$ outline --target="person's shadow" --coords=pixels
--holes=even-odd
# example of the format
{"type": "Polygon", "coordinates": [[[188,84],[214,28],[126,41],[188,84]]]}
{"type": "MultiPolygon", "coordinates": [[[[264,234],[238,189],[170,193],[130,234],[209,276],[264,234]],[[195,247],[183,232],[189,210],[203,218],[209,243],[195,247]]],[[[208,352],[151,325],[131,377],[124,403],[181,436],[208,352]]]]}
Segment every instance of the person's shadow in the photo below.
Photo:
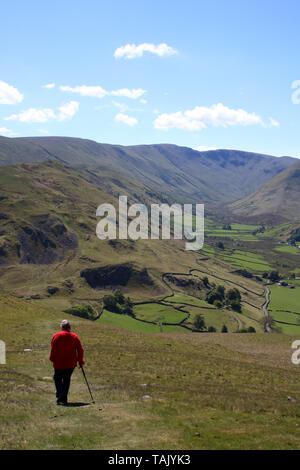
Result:
{"type": "Polygon", "coordinates": [[[63,406],[70,407],[78,407],[87,406],[91,405],[91,403],[81,402],[69,402],[63,406]]]}

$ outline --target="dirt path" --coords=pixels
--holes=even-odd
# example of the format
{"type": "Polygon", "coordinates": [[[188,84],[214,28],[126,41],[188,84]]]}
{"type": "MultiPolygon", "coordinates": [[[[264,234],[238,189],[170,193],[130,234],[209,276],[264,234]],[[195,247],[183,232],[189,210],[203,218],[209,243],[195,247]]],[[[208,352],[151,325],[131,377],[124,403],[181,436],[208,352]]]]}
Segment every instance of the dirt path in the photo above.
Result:
{"type": "MultiPolygon", "coordinates": [[[[266,286],[265,292],[265,296],[266,300],[262,307],[265,317],[268,318],[269,316],[268,311],[267,309],[270,302],[270,289],[267,287],[266,286]]],[[[267,333],[271,333],[272,331],[271,327],[267,319],[265,326],[265,332],[267,333]]]]}

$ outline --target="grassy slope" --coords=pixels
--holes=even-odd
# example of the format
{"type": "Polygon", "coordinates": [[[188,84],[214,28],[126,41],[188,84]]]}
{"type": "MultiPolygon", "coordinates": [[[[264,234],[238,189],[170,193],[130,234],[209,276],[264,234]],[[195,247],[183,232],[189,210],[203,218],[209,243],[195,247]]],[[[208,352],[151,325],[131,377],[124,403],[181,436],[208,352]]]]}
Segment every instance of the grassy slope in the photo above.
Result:
{"type": "MultiPolygon", "coordinates": [[[[1,195],[7,198],[1,204],[1,211],[9,217],[0,221],[1,225],[0,245],[8,252],[10,264],[2,266],[1,289],[15,292],[18,295],[44,294],[48,284],[57,284],[63,289],[62,285],[67,278],[75,283],[77,291],[75,295],[84,295],[87,286],[79,276],[80,271],[87,267],[104,266],[108,261],[112,264],[130,260],[142,266],[148,263],[148,268],[157,270],[158,265],[169,270],[178,253],[184,253],[181,244],[170,243],[167,248],[166,243],[158,244],[154,242],[134,243],[122,241],[114,247],[107,242],[101,242],[96,236],[95,231],[98,220],[95,215],[96,209],[100,203],[109,202],[118,208],[118,201],[116,197],[118,181],[114,180],[103,182],[100,178],[97,185],[83,180],[79,173],[56,163],[41,164],[6,167],[1,171],[0,180],[1,195]],[[46,214],[56,217],[71,232],[78,235],[78,249],[69,251],[64,257],[49,265],[37,264],[19,264],[15,248],[18,243],[18,237],[24,226],[33,226],[46,214]]],[[[135,185],[129,181],[134,197],[125,190],[121,193],[130,196],[129,202],[158,201],[156,194],[149,196],[147,187],[137,183],[135,185]]],[[[186,252],[181,266],[189,266],[192,255],[186,252]]]]}
{"type": "MultiPolygon", "coordinates": [[[[77,407],[57,407],[55,403],[54,384],[42,377],[51,376],[52,370],[48,358],[50,340],[62,317],[52,310],[40,308],[36,303],[0,296],[1,337],[7,344],[7,365],[0,365],[0,445],[2,449],[244,449],[296,449],[300,446],[299,414],[300,393],[296,366],[291,363],[291,344],[294,337],[284,335],[178,334],[174,333],[146,335],[105,326],[85,320],[71,318],[73,329],[82,339],[86,356],[86,372],[96,400],[96,405],[77,407]],[[287,396],[295,397],[295,402],[288,401],[287,396]],[[24,348],[31,348],[32,352],[24,352],[24,348]],[[149,394],[149,400],[142,397],[149,394]]],[[[70,402],[89,402],[89,395],[80,373],[77,369],[73,375],[70,396],[70,402]]]]}
{"type": "MultiPolygon", "coordinates": [[[[158,242],[154,240],[142,240],[135,243],[120,241],[114,246],[99,240],[95,234],[96,223],[95,210],[101,202],[110,202],[117,206],[116,191],[120,181],[111,177],[106,179],[99,173],[97,183],[85,180],[89,176],[81,170],[75,171],[59,163],[48,162],[41,164],[25,164],[5,168],[1,171],[0,180],[1,193],[5,198],[0,209],[9,217],[0,221],[2,232],[0,242],[8,250],[10,263],[1,267],[0,290],[26,299],[39,295],[38,305],[45,305],[59,312],[74,304],[83,303],[92,303],[99,308],[103,297],[108,291],[91,289],[79,274],[83,269],[131,261],[140,269],[146,267],[155,284],[151,286],[142,286],[134,280],[123,290],[135,300],[150,299],[171,293],[162,282],[161,275],[165,272],[174,272],[188,273],[189,269],[199,267],[196,261],[198,254],[184,250],[183,242],[163,240],[158,242]],[[78,238],[78,249],[65,252],[63,257],[50,264],[20,264],[13,246],[18,243],[18,237],[24,226],[34,227],[45,214],[49,214],[65,225],[70,233],[76,233],[78,238]],[[58,293],[50,297],[47,291],[49,286],[59,287],[58,293]]],[[[129,197],[135,201],[144,200],[157,201],[158,195],[154,193],[149,197],[148,188],[137,182],[128,182],[126,178],[122,183],[130,186],[135,195],[128,193],[129,197]]],[[[209,260],[201,267],[206,271],[218,273],[225,278],[230,277],[228,271],[231,267],[209,260]]],[[[127,328],[130,322],[129,318],[112,318],[108,313],[102,318],[102,322],[117,324],[127,328]]],[[[252,285],[260,295],[263,289],[256,284],[235,276],[235,281],[246,287],[252,285]]],[[[253,303],[257,305],[256,320],[263,315],[259,308],[263,300],[258,296],[253,297],[253,303]]],[[[210,315],[208,324],[217,327],[219,331],[222,326],[215,316],[210,315]],[[214,316],[213,322],[209,321],[214,316]]],[[[222,312],[222,320],[227,315],[229,324],[235,325],[230,312],[222,312]]],[[[158,314],[150,311],[145,313],[152,322],[158,314]]],[[[178,321],[185,316],[175,310],[178,321]]],[[[169,322],[173,322],[172,313],[169,322]]],[[[210,312],[203,312],[205,317],[210,312]]],[[[34,245],[35,253],[38,248],[34,245]]]]}
{"type": "Polygon", "coordinates": [[[298,161],[281,173],[275,176],[253,194],[240,201],[234,203],[230,206],[234,213],[241,215],[254,216],[271,214],[278,215],[287,219],[288,220],[294,220],[298,221],[300,217],[300,205],[299,201],[300,181],[300,162],[298,161]]]}

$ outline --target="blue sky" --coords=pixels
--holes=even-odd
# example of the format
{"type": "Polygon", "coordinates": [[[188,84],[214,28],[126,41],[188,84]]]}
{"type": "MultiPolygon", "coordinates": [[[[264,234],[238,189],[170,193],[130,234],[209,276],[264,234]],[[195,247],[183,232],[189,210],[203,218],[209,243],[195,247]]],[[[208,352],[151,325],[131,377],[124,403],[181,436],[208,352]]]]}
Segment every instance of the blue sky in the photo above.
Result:
{"type": "Polygon", "coordinates": [[[159,143],[171,143],[197,148],[231,148],[280,155],[300,156],[299,139],[300,113],[300,59],[299,55],[300,33],[299,24],[300,0],[215,0],[157,1],[43,0],[2,0],[1,5],[0,56],[0,134],[8,136],[31,136],[54,135],[88,138],[101,142],[129,145],[159,143]]]}

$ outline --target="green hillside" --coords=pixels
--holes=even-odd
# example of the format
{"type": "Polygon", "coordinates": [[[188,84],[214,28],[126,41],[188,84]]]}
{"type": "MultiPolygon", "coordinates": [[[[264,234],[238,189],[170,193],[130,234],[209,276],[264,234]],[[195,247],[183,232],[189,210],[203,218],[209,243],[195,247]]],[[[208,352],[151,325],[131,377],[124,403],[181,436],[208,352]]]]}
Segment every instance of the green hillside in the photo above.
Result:
{"type": "Polygon", "coordinates": [[[230,207],[235,214],[246,216],[258,216],[270,219],[270,216],[276,216],[281,219],[285,219],[297,222],[300,218],[300,201],[299,197],[300,191],[300,162],[298,161],[284,171],[274,177],[253,194],[242,200],[233,203],[230,207]]]}
{"type": "Polygon", "coordinates": [[[57,330],[63,315],[35,303],[0,295],[1,339],[7,343],[7,365],[1,365],[0,406],[1,449],[161,449],[296,449],[300,446],[299,415],[299,387],[296,367],[291,362],[291,343],[298,336],[251,334],[192,334],[162,333],[146,335],[64,315],[71,320],[73,331],[80,335],[85,351],[85,369],[96,403],[91,406],[89,394],[80,371],[74,370],[69,398],[70,406],[57,408],[52,378],[53,370],[48,358],[51,337],[57,330]]]}
{"type": "MultiPolygon", "coordinates": [[[[133,302],[148,301],[163,302],[160,306],[154,303],[142,311],[137,306],[134,310],[136,320],[133,329],[141,330],[141,321],[149,321],[148,331],[156,331],[160,318],[160,307],[165,312],[161,318],[164,331],[193,329],[193,320],[197,313],[202,314],[207,326],[212,326],[220,331],[225,322],[231,332],[251,325],[258,331],[263,331],[262,320],[263,287],[254,280],[248,280],[241,276],[230,274],[232,267],[224,262],[208,257],[203,259],[196,253],[184,250],[184,241],[178,240],[114,240],[100,241],[95,234],[97,222],[96,209],[100,203],[109,202],[118,207],[117,195],[121,185],[130,202],[160,201],[159,194],[152,191],[141,183],[128,178],[120,180],[112,173],[101,174],[100,170],[90,175],[87,169],[74,170],[58,162],[39,163],[15,165],[3,167],[0,176],[1,211],[0,216],[0,260],[1,266],[0,291],[29,300],[34,299],[37,304],[50,307],[60,312],[73,305],[92,304],[99,312],[104,295],[120,286],[126,295],[130,296],[133,302]],[[241,286],[243,309],[239,316],[229,309],[217,311],[207,309],[206,296],[220,282],[228,289],[241,286]],[[176,307],[183,311],[174,310],[174,305],[168,304],[174,293],[193,297],[187,302],[183,297],[176,300],[176,307]],[[210,284],[206,287],[200,278],[209,274],[210,284]]],[[[111,323],[129,329],[133,321],[125,316],[104,312],[100,322],[111,323]]]]}

